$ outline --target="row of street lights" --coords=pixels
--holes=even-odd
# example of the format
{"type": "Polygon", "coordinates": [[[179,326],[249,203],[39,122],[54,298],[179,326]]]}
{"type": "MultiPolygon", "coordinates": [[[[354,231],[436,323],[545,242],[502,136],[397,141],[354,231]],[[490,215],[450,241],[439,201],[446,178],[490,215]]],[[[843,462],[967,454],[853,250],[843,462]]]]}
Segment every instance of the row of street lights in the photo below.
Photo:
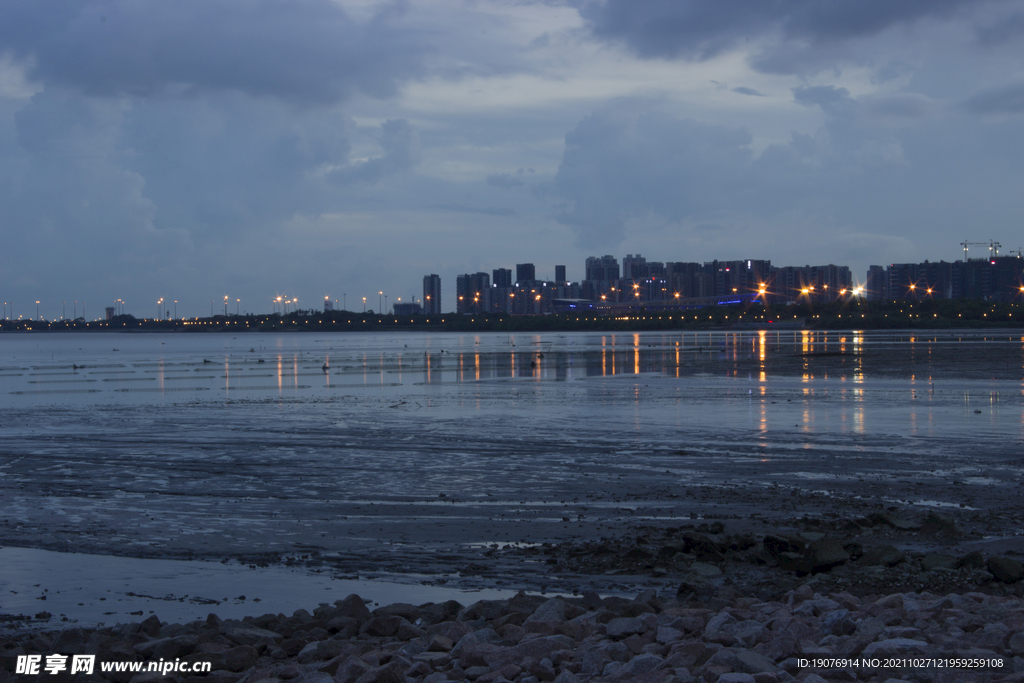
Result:
{"type": "MultiPolygon", "coordinates": [[[[4,301],[3,306],[1,320],[11,320],[14,316],[14,302],[8,302],[4,301]]],[[[79,316],[78,313],[79,303],[81,306],[81,317],[84,318],[86,313],[85,302],[79,302],[73,299],[73,313],[72,320],[77,320],[79,316]]],[[[43,320],[40,310],[41,300],[35,300],[36,310],[35,320],[43,320]]],[[[61,320],[66,320],[66,306],[67,300],[62,300],[62,311],[61,320]]],[[[115,301],[115,305],[123,305],[123,301],[119,299],[115,301]]]]}
{"type": "MultiPolygon", "coordinates": [[[[173,300],[173,316],[171,310],[165,310],[164,305],[172,303],[163,296],[156,300],[156,314],[155,319],[161,320],[165,317],[177,320],[177,306],[178,300],[173,300]]],[[[273,311],[287,314],[291,305],[293,312],[299,299],[295,297],[278,296],[272,299],[273,311]]],[[[2,319],[9,320],[14,317],[14,303],[4,301],[3,306],[3,312],[2,319]]],[[[114,300],[114,315],[122,315],[125,311],[125,301],[119,298],[114,300]]],[[[85,318],[85,303],[73,300],[73,319],[78,319],[78,308],[81,303],[81,316],[85,318]]],[[[379,289],[379,309],[387,304],[387,296],[379,289]]],[[[224,316],[228,315],[230,297],[226,294],[223,301],[224,309],[224,316]]],[[[41,300],[36,300],[36,319],[42,320],[40,313],[41,300]]],[[[62,320],[66,318],[66,301],[62,301],[62,320]]],[[[236,315],[240,315],[240,298],[236,298],[236,315]]],[[[347,311],[347,293],[343,293],[343,308],[347,311]]],[[[211,317],[214,316],[215,299],[211,299],[211,317]]],[[[363,307],[363,312],[366,312],[367,297],[362,297],[363,307]]]]}

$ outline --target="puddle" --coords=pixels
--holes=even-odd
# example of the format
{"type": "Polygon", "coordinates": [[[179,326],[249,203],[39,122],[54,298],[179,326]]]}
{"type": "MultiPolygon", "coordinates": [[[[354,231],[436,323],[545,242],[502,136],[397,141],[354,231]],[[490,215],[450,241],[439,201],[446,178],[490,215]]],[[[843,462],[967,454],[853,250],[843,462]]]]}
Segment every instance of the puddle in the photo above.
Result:
{"type": "Polygon", "coordinates": [[[183,623],[215,613],[223,619],[270,613],[290,614],[301,607],[310,611],[321,603],[330,603],[354,593],[379,604],[441,602],[454,598],[465,605],[483,599],[504,599],[516,591],[495,589],[471,591],[417,583],[438,577],[394,576],[392,580],[335,579],[326,571],[319,573],[285,567],[252,568],[233,562],[228,563],[130,558],[5,547],[0,548],[0,565],[5,569],[0,577],[0,614],[31,616],[44,611],[53,615],[45,626],[58,629],[73,622],[85,626],[136,621],[155,613],[162,621],[183,623]]]}

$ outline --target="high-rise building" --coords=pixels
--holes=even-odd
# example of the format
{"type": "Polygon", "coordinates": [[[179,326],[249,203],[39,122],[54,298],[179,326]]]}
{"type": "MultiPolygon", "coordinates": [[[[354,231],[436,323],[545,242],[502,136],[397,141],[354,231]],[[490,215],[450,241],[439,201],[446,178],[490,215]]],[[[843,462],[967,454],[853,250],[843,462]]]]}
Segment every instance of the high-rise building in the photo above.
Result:
{"type": "Polygon", "coordinates": [[[555,265],[555,282],[561,285],[565,285],[567,281],[566,278],[566,265],[555,265]]]}
{"type": "Polygon", "coordinates": [[[510,269],[502,268],[492,270],[493,279],[492,283],[494,287],[504,288],[511,287],[513,283],[512,276],[512,272],[510,269]]]}
{"type": "Polygon", "coordinates": [[[879,265],[871,265],[868,270],[865,285],[865,298],[869,301],[879,301],[888,299],[888,288],[885,268],[879,265]]]}
{"type": "Polygon", "coordinates": [[[536,280],[536,272],[534,264],[530,263],[516,264],[516,282],[521,283],[528,283],[536,280]]]}
{"type": "Polygon", "coordinates": [[[635,255],[627,254],[622,263],[622,278],[637,280],[647,276],[646,267],[646,259],[639,254],[635,255]]]}
{"type": "Polygon", "coordinates": [[[457,312],[464,314],[477,314],[490,310],[490,287],[489,276],[485,273],[479,272],[475,274],[466,274],[457,276],[456,282],[457,290],[457,312]]]}
{"type": "Polygon", "coordinates": [[[428,315],[441,313],[441,284],[440,277],[436,274],[424,276],[423,285],[423,301],[422,299],[423,312],[428,315]]]}
{"type": "Polygon", "coordinates": [[[618,260],[614,256],[608,255],[601,257],[587,257],[585,264],[585,280],[591,281],[610,282],[619,279],[620,273],[618,260]]]}

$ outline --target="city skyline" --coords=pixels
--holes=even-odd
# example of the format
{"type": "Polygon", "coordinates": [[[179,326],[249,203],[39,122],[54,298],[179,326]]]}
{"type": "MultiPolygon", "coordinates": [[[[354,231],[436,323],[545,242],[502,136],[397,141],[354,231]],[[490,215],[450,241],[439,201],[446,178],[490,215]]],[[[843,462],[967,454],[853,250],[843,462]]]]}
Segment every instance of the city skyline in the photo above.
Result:
{"type": "MultiPolygon", "coordinates": [[[[532,262],[500,265],[489,272],[434,274],[423,275],[421,292],[397,296],[378,288],[377,307],[373,306],[373,292],[349,294],[302,297],[291,295],[264,296],[266,307],[228,295],[209,299],[209,316],[285,314],[298,311],[392,312],[397,304],[405,304],[404,313],[551,313],[553,299],[582,299],[600,303],[654,303],[676,299],[695,299],[728,296],[729,291],[773,304],[805,298],[826,302],[828,289],[846,296],[862,296],[867,300],[912,298],[918,285],[922,295],[946,298],[1016,299],[1024,295],[1024,253],[1000,254],[997,241],[961,243],[964,258],[953,261],[927,259],[882,265],[872,264],[862,276],[843,264],[774,265],[770,259],[715,259],[703,262],[661,261],[630,252],[620,259],[613,255],[587,256],[579,278],[571,278],[567,264],[553,264],[550,278],[532,262]],[[636,289],[626,295],[620,290],[623,282],[636,289]],[[985,275],[989,268],[968,267],[989,264],[996,275],[985,275]],[[537,304],[525,307],[523,298],[536,299],[537,304]],[[731,270],[749,272],[744,276],[726,274],[731,270]]],[[[160,296],[149,312],[129,308],[127,300],[119,297],[85,313],[86,301],[59,300],[60,315],[47,316],[48,307],[41,299],[30,300],[19,314],[14,303],[4,300],[1,320],[73,320],[81,314],[88,320],[99,320],[112,315],[129,314],[139,318],[179,319],[208,317],[205,311],[193,314],[195,303],[160,296]]]]}
{"type": "Polygon", "coordinates": [[[453,301],[456,275],[494,269],[489,254],[501,254],[504,268],[531,261],[548,278],[563,263],[574,281],[587,255],[637,253],[693,262],[757,257],[784,264],[845,264],[860,278],[870,265],[959,258],[961,242],[1000,241],[1006,253],[1024,247],[1023,127],[1024,0],[820,3],[814,0],[769,4],[597,0],[593,2],[274,0],[250,5],[221,0],[36,2],[11,0],[0,5],[0,295],[22,315],[58,318],[78,300],[96,317],[119,297],[138,315],[154,315],[159,298],[179,304],[178,316],[208,315],[229,296],[229,310],[269,310],[278,296],[317,308],[325,296],[376,309],[375,298],[420,296],[423,274],[440,274],[446,301],[453,301]]]}

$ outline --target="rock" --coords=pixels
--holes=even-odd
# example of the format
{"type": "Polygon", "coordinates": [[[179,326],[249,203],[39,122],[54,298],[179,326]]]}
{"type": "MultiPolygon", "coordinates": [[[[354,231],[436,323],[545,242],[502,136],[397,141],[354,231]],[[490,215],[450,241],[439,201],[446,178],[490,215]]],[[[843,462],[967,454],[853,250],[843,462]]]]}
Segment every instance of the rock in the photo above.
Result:
{"type": "Polygon", "coordinates": [[[927,642],[904,638],[894,638],[891,639],[873,642],[866,646],[862,652],[863,656],[870,658],[902,655],[909,654],[918,654],[925,653],[930,647],[927,642]]]}
{"type": "Polygon", "coordinates": [[[763,640],[765,629],[764,625],[757,621],[753,620],[747,620],[729,625],[724,627],[740,645],[748,648],[752,648],[763,640]]]}
{"type": "Polygon", "coordinates": [[[983,554],[979,551],[973,551],[966,554],[960,558],[957,564],[957,568],[982,569],[985,567],[985,560],[983,554]]]}
{"type": "Polygon", "coordinates": [[[375,616],[366,621],[360,628],[360,633],[365,633],[372,636],[383,637],[394,636],[402,625],[404,621],[401,617],[393,616],[375,616]]]}
{"type": "Polygon", "coordinates": [[[255,627],[248,626],[226,625],[221,628],[221,633],[224,637],[238,645],[242,645],[251,646],[263,639],[268,639],[276,643],[280,643],[283,639],[281,635],[275,632],[255,627]]]}
{"type": "Polygon", "coordinates": [[[479,645],[500,643],[502,639],[493,629],[485,628],[470,632],[459,640],[452,649],[450,653],[453,658],[460,658],[466,653],[474,651],[479,648],[479,645]]]}
{"type": "Polygon", "coordinates": [[[525,621],[525,623],[551,621],[565,621],[567,618],[567,610],[568,606],[566,602],[559,598],[552,598],[540,605],[525,621]]]}
{"type": "Polygon", "coordinates": [[[467,635],[473,632],[473,628],[465,622],[459,621],[445,621],[440,623],[429,626],[426,630],[428,635],[440,635],[456,643],[467,635]]]}
{"type": "Polygon", "coordinates": [[[677,590],[677,598],[681,600],[686,600],[692,597],[702,598],[713,595],[715,591],[715,584],[705,578],[695,574],[688,574],[683,576],[677,590]]]}
{"type": "Polygon", "coordinates": [[[633,634],[639,634],[645,632],[647,628],[644,622],[639,617],[621,617],[610,620],[606,626],[608,637],[617,639],[621,639],[633,634]]]}
{"type": "Polygon", "coordinates": [[[77,628],[70,628],[60,632],[54,640],[52,647],[53,652],[67,655],[82,654],[86,654],[86,637],[82,630],[77,628]]]}
{"type": "Polygon", "coordinates": [[[139,626],[140,631],[151,637],[156,637],[158,634],[161,627],[161,623],[157,617],[154,615],[149,617],[140,623],[139,626]]]}
{"type": "Polygon", "coordinates": [[[778,561],[780,554],[784,552],[801,553],[804,551],[804,543],[795,539],[789,539],[784,537],[773,535],[766,535],[762,542],[765,551],[771,559],[778,561]]]}
{"type": "Polygon", "coordinates": [[[751,674],[777,672],[778,668],[773,662],[757,652],[745,649],[738,649],[726,647],[720,650],[709,658],[705,664],[705,668],[723,667],[735,672],[751,674]]]}
{"type": "Polygon", "coordinates": [[[324,661],[332,659],[341,655],[344,650],[344,643],[337,640],[325,640],[321,641],[315,641],[308,644],[300,651],[297,657],[299,663],[304,664],[316,661],[324,661]]]}
{"type": "Polygon", "coordinates": [[[451,639],[441,635],[435,634],[430,639],[427,646],[427,651],[434,652],[448,652],[452,649],[454,644],[451,639]]]}
{"type": "Polygon", "coordinates": [[[689,572],[705,579],[714,578],[722,576],[722,571],[716,566],[707,563],[699,562],[693,562],[689,568],[689,572]]]}
{"type": "Polygon", "coordinates": [[[415,623],[421,616],[421,612],[418,607],[407,603],[395,603],[374,609],[371,616],[395,616],[403,618],[411,623],[415,623]]]}
{"type": "Polygon", "coordinates": [[[229,671],[238,672],[251,668],[256,662],[259,657],[257,650],[252,647],[245,645],[241,645],[210,656],[211,668],[214,670],[221,669],[229,671]]]}
{"type": "Polygon", "coordinates": [[[880,523],[891,527],[898,530],[907,531],[913,530],[919,528],[918,524],[908,517],[902,514],[892,511],[888,511],[883,513],[875,513],[869,516],[869,520],[876,525],[880,523]]]}
{"type": "Polygon", "coordinates": [[[922,568],[927,571],[938,569],[946,569],[953,570],[957,568],[958,564],[958,559],[950,555],[939,553],[934,553],[925,556],[922,560],[922,568]]]}
{"type": "Polygon", "coordinates": [[[623,664],[616,662],[612,662],[606,666],[604,676],[632,681],[641,676],[658,668],[665,661],[659,656],[652,654],[642,654],[635,657],[627,663],[623,664]],[[613,669],[609,674],[609,668],[613,669]]]}
{"type": "Polygon", "coordinates": [[[827,571],[849,560],[850,556],[839,541],[829,538],[823,538],[811,543],[805,551],[803,559],[805,572],[818,573],[827,571]]]}
{"type": "Polygon", "coordinates": [[[725,612],[720,612],[711,619],[706,626],[703,635],[705,640],[716,643],[728,646],[734,644],[736,640],[726,627],[737,622],[736,618],[725,612]]]}
{"type": "Polygon", "coordinates": [[[961,532],[953,521],[937,513],[931,512],[925,518],[920,528],[920,533],[938,537],[953,538],[960,536],[961,532]]]}
{"type": "Polygon", "coordinates": [[[1008,649],[1015,655],[1019,656],[1024,655],[1024,632],[1018,632],[1010,637],[1007,644],[1008,649]]]}
{"type": "Polygon", "coordinates": [[[835,609],[823,615],[821,623],[821,630],[825,633],[831,635],[846,636],[851,635],[857,630],[857,626],[850,617],[850,611],[846,609],[835,609]]]}
{"type": "Polygon", "coordinates": [[[666,644],[681,640],[685,637],[685,632],[669,626],[659,626],[656,632],[656,641],[660,643],[666,644]]]}
{"type": "Polygon", "coordinates": [[[356,594],[350,594],[349,596],[335,603],[337,610],[337,616],[345,616],[354,618],[361,624],[371,618],[371,614],[369,610],[366,606],[365,601],[356,594]]]}
{"type": "Polygon", "coordinates": [[[716,544],[710,539],[702,534],[691,532],[685,532],[682,538],[684,542],[684,552],[694,554],[701,559],[708,559],[714,561],[722,561],[724,558],[721,554],[716,544]]]}
{"type": "Polygon", "coordinates": [[[406,667],[400,662],[393,661],[384,666],[375,668],[368,671],[353,682],[355,683],[406,683],[405,672],[406,667]]]}
{"type": "Polygon", "coordinates": [[[894,566],[906,560],[906,556],[903,552],[891,545],[885,545],[867,549],[858,562],[863,565],[874,566],[894,566]]]}
{"type": "Polygon", "coordinates": [[[302,676],[294,682],[297,683],[334,683],[334,680],[332,676],[326,673],[318,671],[311,671],[302,676]]]}
{"type": "Polygon", "coordinates": [[[997,579],[1005,583],[1014,583],[1024,578],[1024,564],[1016,560],[1002,556],[993,556],[988,558],[986,565],[987,570],[997,579]]]}
{"type": "Polygon", "coordinates": [[[168,660],[189,654],[198,644],[198,637],[193,635],[187,635],[170,638],[162,638],[135,645],[135,652],[150,659],[163,659],[168,660]]]}
{"type": "Polygon", "coordinates": [[[804,555],[793,552],[781,552],[776,558],[781,569],[802,574],[806,574],[804,555]]]}

